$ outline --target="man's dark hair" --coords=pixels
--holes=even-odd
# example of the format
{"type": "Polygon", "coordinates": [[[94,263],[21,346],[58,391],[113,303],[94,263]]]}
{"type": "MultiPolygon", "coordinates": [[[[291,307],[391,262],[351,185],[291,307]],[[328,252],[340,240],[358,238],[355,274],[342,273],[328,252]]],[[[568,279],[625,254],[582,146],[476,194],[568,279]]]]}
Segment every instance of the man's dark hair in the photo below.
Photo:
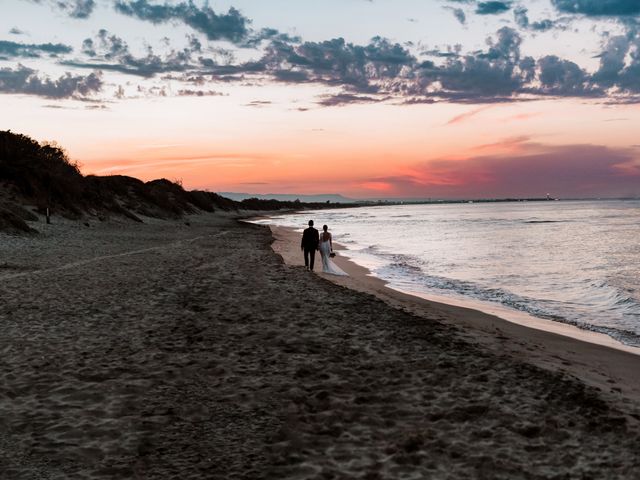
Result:
{"type": "Polygon", "coordinates": [[[313,220],[309,220],[308,224],[310,227],[314,225],[314,224],[313,220]]]}
{"type": "Polygon", "coordinates": [[[327,231],[328,230],[328,226],[327,225],[323,225],[323,227],[322,227],[324,231],[327,231]]]}

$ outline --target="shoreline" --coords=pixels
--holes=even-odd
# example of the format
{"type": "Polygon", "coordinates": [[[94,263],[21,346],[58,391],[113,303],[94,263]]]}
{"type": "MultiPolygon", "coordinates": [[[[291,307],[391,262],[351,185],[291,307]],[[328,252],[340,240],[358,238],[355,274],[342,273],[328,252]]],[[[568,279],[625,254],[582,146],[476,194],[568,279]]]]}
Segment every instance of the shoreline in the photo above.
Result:
{"type": "MultiPolygon", "coordinates": [[[[460,329],[461,337],[483,346],[496,353],[504,353],[537,366],[569,374],[576,377],[586,384],[597,388],[617,401],[628,399],[640,403],[640,380],[637,374],[640,369],[640,348],[628,346],[602,333],[587,331],[571,325],[537,318],[524,313],[507,318],[466,305],[457,304],[446,298],[434,298],[416,292],[408,293],[390,288],[385,281],[372,275],[368,269],[356,263],[346,256],[338,255],[333,259],[337,265],[348,273],[350,277],[341,277],[315,272],[320,277],[347,288],[371,294],[388,304],[423,318],[436,313],[441,321],[460,329]]],[[[274,238],[273,249],[288,266],[303,266],[303,260],[298,247],[299,234],[294,228],[268,225],[274,238]]],[[[335,250],[345,252],[345,248],[336,243],[335,250]]]]}

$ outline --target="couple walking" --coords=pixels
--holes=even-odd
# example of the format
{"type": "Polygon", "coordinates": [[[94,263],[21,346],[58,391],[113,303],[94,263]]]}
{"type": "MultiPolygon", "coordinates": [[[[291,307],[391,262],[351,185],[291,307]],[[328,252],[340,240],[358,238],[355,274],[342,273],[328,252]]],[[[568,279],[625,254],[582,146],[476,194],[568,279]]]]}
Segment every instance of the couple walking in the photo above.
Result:
{"type": "Polygon", "coordinates": [[[322,258],[322,272],[335,275],[346,276],[347,274],[334,263],[331,259],[333,255],[332,238],[331,234],[328,230],[327,224],[323,226],[323,232],[320,233],[313,227],[314,223],[312,219],[308,223],[309,227],[304,230],[301,243],[301,248],[304,252],[304,257],[305,265],[307,270],[313,271],[314,267],[315,255],[316,250],[319,250],[322,258]]]}

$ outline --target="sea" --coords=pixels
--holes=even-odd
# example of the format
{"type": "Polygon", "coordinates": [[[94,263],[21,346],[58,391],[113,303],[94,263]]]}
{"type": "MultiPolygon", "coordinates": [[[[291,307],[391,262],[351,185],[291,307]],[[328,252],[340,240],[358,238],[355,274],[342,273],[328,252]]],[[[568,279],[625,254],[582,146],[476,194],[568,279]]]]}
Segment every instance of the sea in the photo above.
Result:
{"type": "Polygon", "coordinates": [[[591,201],[482,202],[470,203],[392,205],[310,211],[261,219],[258,223],[292,227],[302,230],[311,218],[319,229],[325,223],[333,234],[334,241],[345,247],[343,254],[370,270],[371,274],[388,282],[388,286],[402,292],[465,303],[480,309],[498,306],[505,312],[524,312],[534,317],[573,325],[583,329],[604,333],[627,345],[640,347],[640,200],[595,200],[591,201]]]}

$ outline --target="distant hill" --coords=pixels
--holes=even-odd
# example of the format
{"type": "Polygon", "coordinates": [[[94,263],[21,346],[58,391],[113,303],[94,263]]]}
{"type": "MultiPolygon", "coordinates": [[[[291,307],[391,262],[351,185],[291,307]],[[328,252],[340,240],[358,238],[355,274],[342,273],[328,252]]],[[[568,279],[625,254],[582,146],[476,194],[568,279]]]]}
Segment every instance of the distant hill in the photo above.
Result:
{"type": "Polygon", "coordinates": [[[239,202],[208,191],[187,191],[181,185],[166,179],[160,179],[147,182],[131,177],[118,175],[108,176],[82,175],[77,164],[71,162],[62,148],[54,144],[41,144],[27,136],[0,130],[0,230],[19,232],[33,231],[26,222],[39,219],[34,213],[44,214],[48,209],[51,214],[72,218],[92,216],[102,220],[112,215],[122,216],[141,223],[141,216],[160,218],[179,218],[185,215],[201,211],[212,212],[216,210],[252,210],[259,211],[289,209],[326,208],[326,203],[307,203],[250,198],[239,202]]]}
{"type": "Polygon", "coordinates": [[[321,194],[315,195],[293,194],[255,194],[231,192],[220,192],[220,195],[233,200],[240,201],[252,198],[263,200],[294,201],[317,203],[324,203],[328,202],[333,203],[356,203],[360,201],[337,194],[321,194]]]}

